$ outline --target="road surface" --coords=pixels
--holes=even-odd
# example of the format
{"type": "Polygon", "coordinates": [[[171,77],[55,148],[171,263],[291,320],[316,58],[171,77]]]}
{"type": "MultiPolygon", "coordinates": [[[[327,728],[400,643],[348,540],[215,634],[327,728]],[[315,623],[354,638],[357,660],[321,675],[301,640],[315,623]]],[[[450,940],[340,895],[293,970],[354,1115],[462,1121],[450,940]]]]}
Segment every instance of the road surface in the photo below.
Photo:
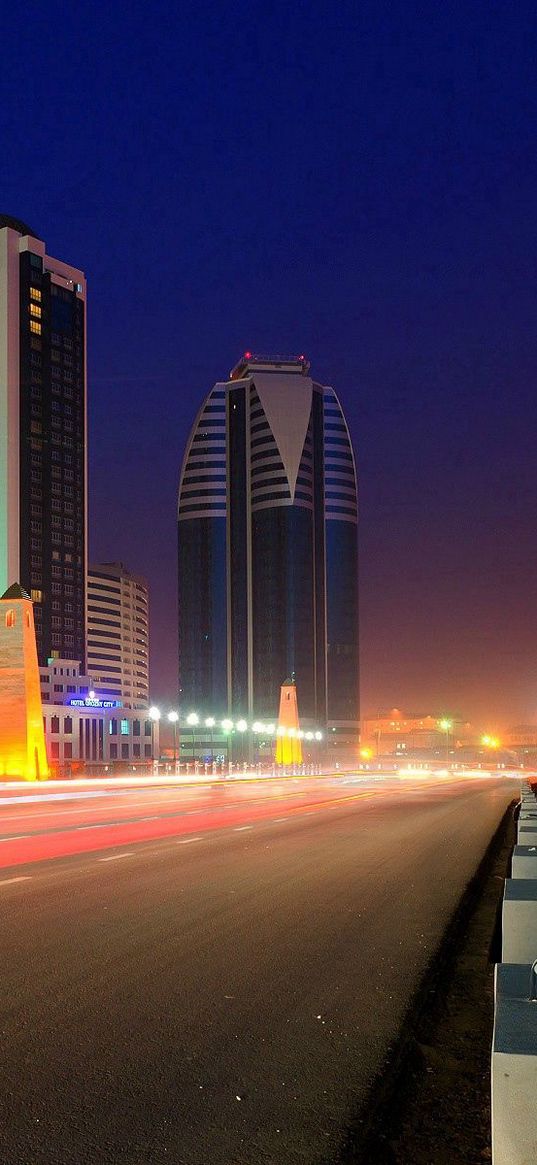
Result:
{"type": "Polygon", "coordinates": [[[517,786],[493,777],[485,780],[423,780],[382,783],[262,782],[222,789],[138,790],[77,800],[3,800],[0,809],[0,912],[2,920],[0,1018],[0,1162],[5,1165],[281,1165],[334,1163],[348,1123],[356,1115],[397,1031],[407,1003],[441,937],[444,928],[517,786]]]}

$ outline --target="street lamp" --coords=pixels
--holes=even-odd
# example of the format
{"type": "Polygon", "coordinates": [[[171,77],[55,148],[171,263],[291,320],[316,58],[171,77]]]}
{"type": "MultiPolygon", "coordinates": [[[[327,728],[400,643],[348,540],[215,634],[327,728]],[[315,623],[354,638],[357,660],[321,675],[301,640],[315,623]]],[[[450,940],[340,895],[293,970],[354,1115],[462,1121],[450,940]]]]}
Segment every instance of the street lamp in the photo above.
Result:
{"type": "Polygon", "coordinates": [[[445,732],[446,736],[446,764],[449,765],[449,735],[452,728],[453,723],[451,719],[445,717],[439,720],[438,725],[441,731],[445,732]]]}
{"type": "Polygon", "coordinates": [[[174,769],[176,769],[177,761],[177,723],[179,718],[177,712],[172,710],[168,714],[168,720],[172,723],[173,727],[173,751],[174,769]]]}
{"type": "Polygon", "coordinates": [[[187,724],[191,727],[192,731],[192,758],[194,764],[195,762],[195,728],[199,723],[199,718],[198,713],[192,712],[187,715],[187,724]]]}
{"type": "MultiPolygon", "coordinates": [[[[236,723],[236,729],[241,735],[245,733],[248,727],[247,721],[241,717],[236,723]]],[[[246,765],[246,760],[244,748],[241,742],[240,753],[240,761],[244,768],[246,765]]]]}
{"type": "Polygon", "coordinates": [[[224,718],[221,723],[221,726],[224,733],[228,738],[228,761],[230,765],[232,762],[232,739],[233,721],[228,718],[224,718]]]}
{"type": "MultiPolygon", "coordinates": [[[[161,713],[158,707],[152,705],[149,710],[149,717],[153,724],[157,724],[161,717],[161,713]]],[[[154,751],[155,749],[154,728],[152,728],[151,738],[152,748],[152,761],[154,765],[155,759],[154,751]]]]}
{"type": "Polygon", "coordinates": [[[215,762],[214,761],[214,739],[213,732],[215,725],[215,717],[207,717],[205,720],[205,727],[210,729],[211,749],[211,763],[215,762]]]}

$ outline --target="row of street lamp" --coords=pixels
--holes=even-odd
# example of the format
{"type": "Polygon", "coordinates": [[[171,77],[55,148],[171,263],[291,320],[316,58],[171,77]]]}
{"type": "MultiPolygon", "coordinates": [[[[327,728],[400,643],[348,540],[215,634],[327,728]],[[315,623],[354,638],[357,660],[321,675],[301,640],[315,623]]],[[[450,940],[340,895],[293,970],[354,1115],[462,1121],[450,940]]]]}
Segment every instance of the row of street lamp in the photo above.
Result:
{"type": "MultiPolygon", "coordinates": [[[[267,723],[255,720],[250,727],[246,719],[240,718],[235,721],[229,718],[224,718],[218,722],[214,716],[204,717],[203,724],[199,715],[195,712],[191,712],[186,717],[186,723],[192,735],[192,751],[194,757],[195,751],[195,731],[201,726],[209,730],[211,741],[211,753],[213,753],[213,742],[214,730],[220,728],[227,737],[235,730],[241,734],[249,730],[256,735],[273,737],[278,736],[296,737],[311,742],[321,742],[323,738],[323,733],[319,731],[305,731],[291,727],[277,726],[273,723],[267,723]]],[[[174,764],[177,758],[177,727],[179,719],[179,713],[171,709],[167,714],[167,718],[173,727],[173,736],[174,764]]],[[[155,706],[149,708],[149,716],[152,721],[157,722],[162,718],[161,710],[155,706]]]]}

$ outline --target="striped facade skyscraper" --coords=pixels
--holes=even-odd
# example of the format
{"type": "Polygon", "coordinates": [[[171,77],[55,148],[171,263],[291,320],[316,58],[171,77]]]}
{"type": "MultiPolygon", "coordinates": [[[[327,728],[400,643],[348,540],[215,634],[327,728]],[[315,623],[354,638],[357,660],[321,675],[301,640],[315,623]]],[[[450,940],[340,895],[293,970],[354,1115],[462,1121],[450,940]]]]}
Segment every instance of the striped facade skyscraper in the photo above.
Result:
{"type": "Polygon", "coordinates": [[[192,428],[181,470],[178,507],[179,657],[180,690],[183,707],[260,717],[276,717],[281,683],[295,676],[301,721],[327,725],[342,736],[358,733],[358,713],[357,483],[354,454],[345,418],[335,391],[312,380],[307,359],[259,358],[247,352],[224,382],[217,383],[205,399],[192,428]]]}

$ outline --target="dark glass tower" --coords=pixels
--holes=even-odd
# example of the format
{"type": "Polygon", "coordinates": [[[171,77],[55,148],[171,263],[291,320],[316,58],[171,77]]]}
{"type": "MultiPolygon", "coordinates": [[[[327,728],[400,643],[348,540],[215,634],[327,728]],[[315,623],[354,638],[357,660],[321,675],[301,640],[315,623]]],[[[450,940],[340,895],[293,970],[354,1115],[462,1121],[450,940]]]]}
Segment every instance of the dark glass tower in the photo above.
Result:
{"type": "Polygon", "coordinates": [[[51,656],[74,659],[85,665],[86,485],[86,360],[85,323],[86,283],[82,272],[48,256],[44,243],[21,221],[0,215],[0,591],[18,581],[33,598],[39,661],[43,667],[51,656]]]}
{"type": "Polygon", "coordinates": [[[295,674],[301,720],[330,725],[343,733],[356,733],[358,726],[357,484],[353,450],[343,413],[334,390],[312,381],[306,359],[257,358],[246,353],[225,383],[218,383],[208,395],[193,426],[183,462],[179,494],[179,655],[180,687],[183,705],[206,712],[275,718],[281,682],[295,674]]]}

